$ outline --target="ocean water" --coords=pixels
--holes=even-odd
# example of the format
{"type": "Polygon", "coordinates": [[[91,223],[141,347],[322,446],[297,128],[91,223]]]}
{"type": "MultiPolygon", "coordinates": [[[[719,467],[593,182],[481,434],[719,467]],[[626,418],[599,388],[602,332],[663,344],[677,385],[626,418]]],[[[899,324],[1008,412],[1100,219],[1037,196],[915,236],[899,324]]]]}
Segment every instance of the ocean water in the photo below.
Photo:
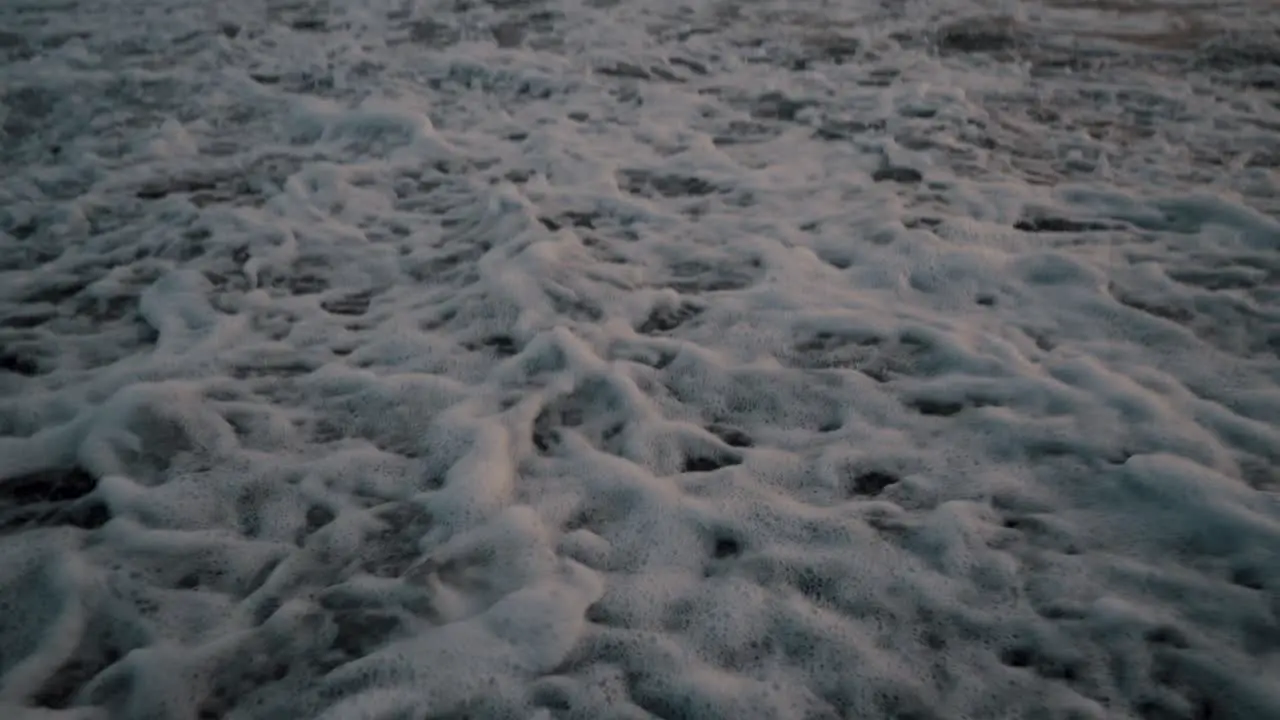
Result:
{"type": "Polygon", "coordinates": [[[6,720],[571,720],[1263,720],[1280,717],[1280,12],[1272,3],[1096,0],[978,1],[376,0],[0,0],[0,716],[6,720]]]}

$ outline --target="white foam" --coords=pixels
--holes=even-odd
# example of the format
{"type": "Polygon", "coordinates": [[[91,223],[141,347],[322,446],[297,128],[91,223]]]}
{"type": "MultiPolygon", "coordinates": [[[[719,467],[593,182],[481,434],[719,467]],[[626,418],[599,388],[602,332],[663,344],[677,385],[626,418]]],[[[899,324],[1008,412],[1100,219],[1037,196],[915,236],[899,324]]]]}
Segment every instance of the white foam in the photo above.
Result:
{"type": "Polygon", "coordinates": [[[27,718],[532,717],[715,718],[1280,717],[1272,675],[1279,645],[1280,479],[1280,219],[1272,13],[1239,8],[1095,7],[1088,3],[757,3],[387,2],[146,4],[78,0],[72,6],[8,3],[0,16],[0,716],[27,718]]]}

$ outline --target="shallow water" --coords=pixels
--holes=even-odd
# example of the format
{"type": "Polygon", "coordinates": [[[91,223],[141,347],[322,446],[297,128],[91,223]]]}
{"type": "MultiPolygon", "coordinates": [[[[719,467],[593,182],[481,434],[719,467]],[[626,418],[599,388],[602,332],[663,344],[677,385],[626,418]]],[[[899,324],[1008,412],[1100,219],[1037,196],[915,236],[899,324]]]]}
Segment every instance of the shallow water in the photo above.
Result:
{"type": "Polygon", "coordinates": [[[1280,718],[1280,14],[1265,3],[639,2],[44,2],[13,0],[0,6],[0,710],[5,718],[379,718],[982,718],[1280,718]]]}

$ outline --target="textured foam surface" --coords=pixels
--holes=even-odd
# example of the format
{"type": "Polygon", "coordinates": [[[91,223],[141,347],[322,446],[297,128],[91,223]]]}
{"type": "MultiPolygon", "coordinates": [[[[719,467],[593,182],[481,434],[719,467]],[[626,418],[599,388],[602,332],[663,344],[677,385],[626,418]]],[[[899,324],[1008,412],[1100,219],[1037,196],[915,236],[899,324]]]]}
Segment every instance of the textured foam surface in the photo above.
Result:
{"type": "Polygon", "coordinates": [[[505,0],[3,1],[0,19],[0,717],[70,720],[525,719],[1257,720],[1280,716],[1280,21],[1264,0],[1239,3],[505,0]]]}

